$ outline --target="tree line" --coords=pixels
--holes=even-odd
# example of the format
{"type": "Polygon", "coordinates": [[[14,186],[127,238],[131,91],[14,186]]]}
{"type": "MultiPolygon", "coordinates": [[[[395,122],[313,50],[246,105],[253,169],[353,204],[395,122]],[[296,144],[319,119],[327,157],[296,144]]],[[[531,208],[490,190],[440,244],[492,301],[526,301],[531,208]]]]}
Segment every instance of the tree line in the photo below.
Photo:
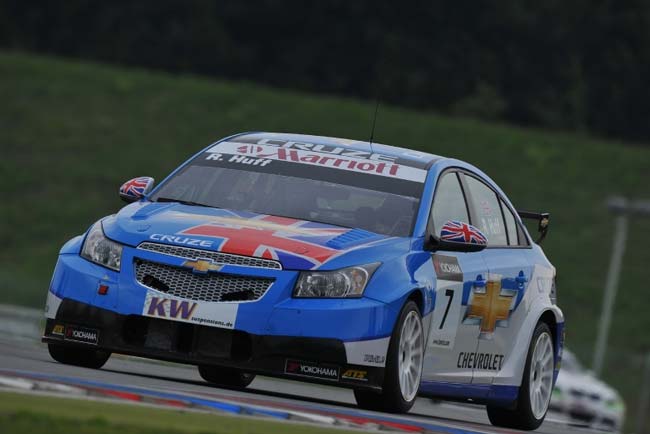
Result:
{"type": "Polygon", "coordinates": [[[350,96],[444,113],[549,128],[568,129],[650,143],[650,1],[581,0],[563,1],[503,0],[410,1],[328,0],[315,1],[233,0],[177,0],[92,2],[87,0],[46,1],[0,0],[0,48],[31,51],[231,79],[248,80],[279,87],[350,96]]]}

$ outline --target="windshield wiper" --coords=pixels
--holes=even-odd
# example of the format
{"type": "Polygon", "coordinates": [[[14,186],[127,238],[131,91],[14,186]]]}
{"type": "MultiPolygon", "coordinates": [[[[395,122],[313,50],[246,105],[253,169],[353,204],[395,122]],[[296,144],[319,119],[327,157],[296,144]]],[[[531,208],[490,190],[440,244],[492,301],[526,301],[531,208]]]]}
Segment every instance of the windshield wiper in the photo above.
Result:
{"type": "Polygon", "coordinates": [[[173,198],[160,197],[155,200],[155,202],[174,202],[179,203],[184,205],[197,206],[206,207],[217,208],[210,205],[205,204],[196,202],[183,200],[174,198],[173,198]]]}

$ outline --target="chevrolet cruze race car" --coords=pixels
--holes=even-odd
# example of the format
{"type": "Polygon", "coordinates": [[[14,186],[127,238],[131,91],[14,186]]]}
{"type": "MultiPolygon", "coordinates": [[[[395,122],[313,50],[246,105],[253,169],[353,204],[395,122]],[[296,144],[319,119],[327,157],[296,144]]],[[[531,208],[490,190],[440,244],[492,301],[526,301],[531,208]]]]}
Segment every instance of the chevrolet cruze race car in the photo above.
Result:
{"type": "Polygon", "coordinates": [[[408,412],[417,395],[485,403],[492,424],[534,430],[544,419],[561,358],[564,320],[555,298],[555,270],[524,226],[520,216],[538,219],[542,236],[547,232],[548,214],[518,213],[497,185],[480,170],[465,162],[401,148],[349,140],[292,134],[246,133],[219,140],[189,159],[155,188],[149,177],[136,178],[122,185],[119,195],[129,203],[116,214],[101,219],[62,247],[48,293],[44,338],[52,357],[59,362],[99,369],[113,352],[198,365],[201,376],[210,383],[245,388],[257,373],[352,388],[360,407],[391,412],[408,412]]]}

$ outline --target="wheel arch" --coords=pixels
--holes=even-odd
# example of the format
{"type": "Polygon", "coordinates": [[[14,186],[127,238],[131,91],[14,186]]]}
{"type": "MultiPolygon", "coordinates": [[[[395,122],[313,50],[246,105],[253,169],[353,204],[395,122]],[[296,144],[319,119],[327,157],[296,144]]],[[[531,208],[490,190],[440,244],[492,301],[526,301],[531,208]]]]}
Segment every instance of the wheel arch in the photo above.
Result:
{"type": "Polygon", "coordinates": [[[410,291],[406,299],[403,304],[403,305],[410,301],[414,301],[420,311],[420,313],[423,317],[425,314],[425,307],[424,294],[423,290],[419,288],[415,288],[410,291]]]}
{"type": "Polygon", "coordinates": [[[509,357],[504,367],[494,379],[494,384],[499,385],[515,386],[519,387],[523,377],[525,362],[531,343],[531,339],[536,326],[539,322],[543,322],[548,325],[551,331],[554,348],[555,363],[554,376],[554,381],[556,380],[561,360],[562,351],[564,340],[564,318],[561,310],[555,305],[548,303],[534,303],[530,311],[527,313],[525,322],[522,324],[509,357]]]}
{"type": "Polygon", "coordinates": [[[543,311],[537,321],[547,324],[551,332],[554,349],[554,373],[553,384],[555,384],[560,369],[564,344],[564,318],[554,310],[549,308],[543,311]]]}

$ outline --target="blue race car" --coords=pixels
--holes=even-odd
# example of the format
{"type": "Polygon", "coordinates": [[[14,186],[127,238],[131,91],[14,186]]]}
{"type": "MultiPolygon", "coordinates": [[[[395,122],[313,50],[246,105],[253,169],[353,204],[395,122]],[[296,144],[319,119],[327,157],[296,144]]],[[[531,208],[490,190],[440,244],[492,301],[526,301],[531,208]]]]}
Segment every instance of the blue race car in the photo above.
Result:
{"type": "Polygon", "coordinates": [[[120,197],[131,204],[93,224],[86,233],[69,240],[61,249],[47,296],[45,341],[55,361],[99,369],[113,352],[197,365],[201,376],[210,383],[244,388],[259,374],[352,388],[360,407],[391,412],[408,412],[418,395],[487,404],[489,419],[496,425],[534,430],[544,419],[560,364],[563,342],[563,314],[556,304],[555,270],[522,223],[522,217],[538,219],[542,239],[548,227],[548,214],[517,212],[499,187],[481,171],[465,162],[406,149],[350,140],[293,134],[245,133],[218,141],[189,159],[155,188],[149,177],[134,178],[120,187],[120,197]]]}

